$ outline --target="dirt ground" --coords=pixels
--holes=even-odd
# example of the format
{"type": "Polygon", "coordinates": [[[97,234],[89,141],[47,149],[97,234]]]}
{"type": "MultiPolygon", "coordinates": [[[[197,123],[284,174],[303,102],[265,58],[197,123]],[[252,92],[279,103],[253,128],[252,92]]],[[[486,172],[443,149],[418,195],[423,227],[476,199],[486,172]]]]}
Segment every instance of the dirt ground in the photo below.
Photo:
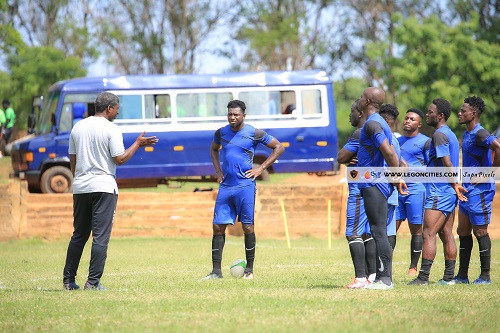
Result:
{"type": "MultiPolygon", "coordinates": [[[[341,182],[345,181],[345,169],[342,167],[339,173],[334,174],[330,173],[323,176],[319,176],[315,174],[310,174],[304,173],[289,178],[284,182],[298,184],[318,184],[325,185],[329,184],[333,185],[337,185],[341,182]]],[[[491,237],[496,239],[500,239],[500,225],[498,225],[498,221],[500,218],[500,197],[497,193],[492,207],[493,211],[491,219],[491,223],[489,230],[491,237]]],[[[0,159],[0,181],[5,181],[8,179],[11,169],[10,158],[6,157],[0,159]]],[[[500,192],[499,188],[497,192],[500,192]]]]}
{"type": "MultiPolygon", "coordinates": [[[[344,166],[341,166],[341,170],[338,174],[325,176],[321,176],[305,174],[301,174],[294,177],[289,178],[286,182],[292,182],[298,184],[337,184],[342,181],[345,181],[345,171],[344,166]]],[[[500,193],[500,185],[497,183],[497,193],[493,202],[492,209],[491,222],[488,228],[489,233],[492,239],[500,239],[500,193]]],[[[404,234],[407,230],[407,223],[402,223],[400,232],[401,230],[404,234]]],[[[454,231],[454,233],[458,224],[458,213],[456,213],[454,231]]]]}
{"type": "Polygon", "coordinates": [[[289,183],[302,184],[338,184],[345,176],[345,172],[342,166],[341,171],[335,174],[331,173],[323,176],[319,176],[315,174],[301,173],[296,176],[288,178],[285,182],[289,183]]]}

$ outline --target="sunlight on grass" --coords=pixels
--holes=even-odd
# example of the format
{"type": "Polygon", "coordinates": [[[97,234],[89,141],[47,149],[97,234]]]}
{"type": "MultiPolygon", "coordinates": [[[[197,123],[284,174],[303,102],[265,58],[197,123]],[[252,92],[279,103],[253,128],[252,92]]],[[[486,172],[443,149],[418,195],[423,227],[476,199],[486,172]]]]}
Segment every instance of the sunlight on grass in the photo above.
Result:
{"type": "MultiPolygon", "coordinates": [[[[347,290],[343,288],[352,278],[353,269],[345,239],[335,239],[329,251],[325,240],[311,238],[293,239],[289,250],[284,240],[258,240],[254,281],[231,278],[228,266],[235,259],[244,258],[243,238],[228,236],[224,250],[223,271],[224,279],[215,281],[200,281],[211,269],[210,238],[127,238],[111,240],[106,268],[102,283],[110,289],[102,292],[81,290],[68,292],[62,290],[62,271],[68,240],[49,242],[34,239],[0,243],[0,308],[0,330],[4,332],[23,331],[77,332],[99,331],[106,332],[168,331],[275,332],[421,331],[426,332],[445,332],[496,331],[498,323],[496,311],[484,311],[485,308],[498,309],[500,305],[500,292],[497,284],[500,267],[500,241],[493,241],[492,268],[494,284],[487,286],[458,285],[445,287],[432,284],[427,287],[412,287],[405,284],[411,279],[406,276],[409,244],[409,237],[399,237],[395,253],[394,272],[395,290],[389,291],[347,290]]],[[[90,241],[82,258],[77,283],[83,286],[88,269],[90,241]]],[[[432,272],[431,281],[436,282],[442,275],[444,258],[438,254],[432,272]]],[[[479,273],[479,262],[476,250],[473,254],[470,270],[472,278],[479,273]]]]}

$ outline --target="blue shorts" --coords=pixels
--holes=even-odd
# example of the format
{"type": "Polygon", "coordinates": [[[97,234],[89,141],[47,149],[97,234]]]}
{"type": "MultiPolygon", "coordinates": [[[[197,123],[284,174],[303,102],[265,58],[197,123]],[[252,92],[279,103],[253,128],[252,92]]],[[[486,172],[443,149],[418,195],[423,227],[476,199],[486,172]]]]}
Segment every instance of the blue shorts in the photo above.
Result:
{"type": "Polygon", "coordinates": [[[254,182],[249,185],[244,187],[234,187],[228,188],[224,187],[220,187],[215,204],[213,222],[213,224],[234,224],[237,216],[239,221],[245,224],[254,224],[254,213],[256,190],[256,184],[254,182]]]}
{"type": "Polygon", "coordinates": [[[387,229],[387,236],[392,236],[396,235],[396,206],[392,205],[388,205],[388,210],[387,229]]]}
{"type": "Polygon", "coordinates": [[[456,194],[450,195],[451,194],[443,195],[436,195],[430,194],[425,201],[425,209],[429,209],[441,211],[446,217],[454,211],[457,205],[458,199],[456,194]]]}
{"type": "Polygon", "coordinates": [[[491,208],[492,202],[496,191],[489,191],[468,197],[468,202],[460,202],[459,205],[460,212],[461,212],[469,218],[471,224],[477,226],[487,225],[490,224],[491,212],[491,208]]]}
{"type": "Polygon", "coordinates": [[[398,206],[396,210],[396,219],[401,221],[408,219],[408,222],[412,224],[420,225],[423,223],[424,209],[425,197],[426,195],[424,191],[419,193],[409,194],[404,196],[399,194],[398,201],[398,206]]]}
{"type": "Polygon", "coordinates": [[[369,223],[367,217],[365,213],[364,205],[362,196],[361,194],[354,196],[348,196],[346,214],[346,229],[345,236],[360,236],[366,233],[370,233],[369,223]]]}

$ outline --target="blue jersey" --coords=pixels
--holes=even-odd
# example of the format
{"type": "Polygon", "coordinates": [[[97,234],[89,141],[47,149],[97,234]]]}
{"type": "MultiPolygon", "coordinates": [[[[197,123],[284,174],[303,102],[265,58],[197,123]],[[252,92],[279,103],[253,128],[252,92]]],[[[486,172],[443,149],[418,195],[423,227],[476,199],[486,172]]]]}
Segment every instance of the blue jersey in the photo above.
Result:
{"type": "MultiPolygon", "coordinates": [[[[462,148],[462,161],[463,167],[492,167],[492,158],[490,150],[490,146],[496,138],[494,135],[492,135],[479,124],[477,124],[472,131],[466,131],[463,133],[462,148]]],[[[461,185],[468,191],[465,195],[469,196],[478,195],[481,193],[488,191],[495,191],[496,187],[494,182],[485,183],[481,183],[474,185],[465,182],[461,185]]]]}
{"type": "MultiPolygon", "coordinates": [[[[355,154],[356,155],[358,151],[359,147],[359,139],[361,131],[361,128],[357,128],[352,134],[343,148],[355,154]]],[[[349,194],[349,196],[355,196],[360,194],[360,191],[357,183],[348,182],[349,194]]],[[[353,165],[348,165],[351,166],[357,166],[357,164],[353,165]]]]}
{"type": "MultiPolygon", "coordinates": [[[[430,138],[420,133],[415,136],[411,137],[402,136],[397,139],[401,147],[401,154],[404,159],[410,167],[426,167],[428,160],[428,150],[430,146],[430,138]]],[[[422,193],[426,191],[425,185],[420,182],[415,183],[407,183],[409,193],[422,193]]]]}
{"type": "MultiPolygon", "coordinates": [[[[393,135],[387,123],[377,112],[368,117],[362,129],[360,134],[358,156],[358,167],[382,167],[387,166],[384,157],[379,148],[384,141],[388,140],[389,145],[393,145],[393,135]]],[[[383,178],[374,183],[358,183],[359,189],[373,186],[377,186],[381,192],[387,199],[393,190],[393,187],[386,178],[383,178]]]]}
{"type": "Polygon", "coordinates": [[[224,177],[220,187],[241,187],[250,185],[254,180],[246,177],[245,172],[252,169],[255,150],[259,143],[266,145],[270,143],[274,138],[263,131],[245,123],[244,126],[240,131],[233,131],[229,124],[221,128],[214,133],[214,143],[222,145],[220,152],[221,167],[224,177]]]}
{"type": "MultiPolygon", "coordinates": [[[[394,188],[394,190],[388,199],[388,204],[394,206],[398,206],[398,193],[397,188],[394,188]]],[[[401,156],[402,158],[400,145],[396,136],[393,136],[393,146],[396,153],[398,157],[398,161],[401,161],[401,156]]]]}
{"type": "MultiPolygon", "coordinates": [[[[429,149],[429,158],[428,167],[444,167],[441,160],[442,157],[449,156],[453,167],[459,167],[459,143],[456,136],[446,124],[435,131],[432,137],[429,149]]],[[[447,195],[445,194],[456,195],[454,190],[449,183],[442,183],[434,182],[428,184],[428,193],[435,194],[440,194],[447,195]]]]}

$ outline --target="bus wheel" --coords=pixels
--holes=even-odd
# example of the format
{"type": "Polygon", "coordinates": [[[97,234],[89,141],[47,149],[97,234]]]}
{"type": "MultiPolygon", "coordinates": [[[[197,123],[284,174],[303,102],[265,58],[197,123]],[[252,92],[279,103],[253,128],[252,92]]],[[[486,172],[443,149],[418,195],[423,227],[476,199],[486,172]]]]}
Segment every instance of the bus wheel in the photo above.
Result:
{"type": "Polygon", "coordinates": [[[42,174],[40,187],[41,186],[42,193],[70,193],[72,189],[72,185],[73,177],[71,172],[68,168],[61,166],[56,166],[48,169],[42,174]]]}
{"type": "MultiPolygon", "coordinates": [[[[267,169],[265,169],[257,179],[257,180],[262,181],[270,181],[270,175],[267,169]]],[[[256,163],[254,163],[253,166],[255,168],[260,167],[260,164],[256,163]]]]}

